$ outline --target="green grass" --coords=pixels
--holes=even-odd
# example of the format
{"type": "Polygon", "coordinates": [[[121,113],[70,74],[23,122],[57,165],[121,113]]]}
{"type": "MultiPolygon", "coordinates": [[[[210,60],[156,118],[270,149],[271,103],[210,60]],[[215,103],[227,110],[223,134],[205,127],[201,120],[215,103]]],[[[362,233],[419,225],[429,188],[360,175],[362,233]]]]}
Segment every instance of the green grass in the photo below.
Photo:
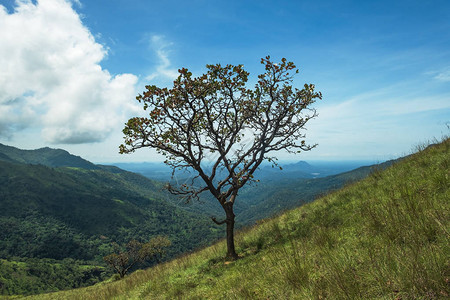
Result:
{"type": "Polygon", "coordinates": [[[30,299],[447,299],[450,295],[450,248],[449,244],[450,222],[450,140],[446,139],[438,145],[423,149],[384,171],[375,172],[367,178],[313,202],[274,218],[260,222],[257,226],[240,231],[237,236],[238,251],[242,258],[234,262],[224,262],[225,244],[221,242],[199,251],[143,271],[138,271],[118,281],[105,282],[91,287],[30,297],[30,299]]]}

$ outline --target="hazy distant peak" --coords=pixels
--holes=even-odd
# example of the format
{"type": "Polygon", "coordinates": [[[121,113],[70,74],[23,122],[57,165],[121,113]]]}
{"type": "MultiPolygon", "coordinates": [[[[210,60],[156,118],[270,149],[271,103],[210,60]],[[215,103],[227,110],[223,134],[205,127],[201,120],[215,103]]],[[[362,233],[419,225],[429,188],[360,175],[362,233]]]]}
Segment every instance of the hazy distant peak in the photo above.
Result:
{"type": "Polygon", "coordinates": [[[311,167],[311,165],[305,161],[299,161],[295,163],[292,165],[298,166],[311,167]]]}

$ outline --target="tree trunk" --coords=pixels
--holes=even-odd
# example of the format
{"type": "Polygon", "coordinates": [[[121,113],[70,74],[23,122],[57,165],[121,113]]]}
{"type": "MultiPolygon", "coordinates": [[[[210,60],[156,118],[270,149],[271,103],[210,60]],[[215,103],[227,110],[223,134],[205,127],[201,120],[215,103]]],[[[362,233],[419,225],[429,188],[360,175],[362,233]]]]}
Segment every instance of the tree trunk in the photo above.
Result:
{"type": "Polygon", "coordinates": [[[227,227],[226,234],[227,234],[226,238],[227,242],[227,250],[226,259],[230,259],[234,260],[238,259],[238,256],[235,250],[234,237],[234,232],[235,216],[233,210],[233,203],[232,203],[227,202],[223,207],[226,213],[226,220],[225,220],[227,227]]]}

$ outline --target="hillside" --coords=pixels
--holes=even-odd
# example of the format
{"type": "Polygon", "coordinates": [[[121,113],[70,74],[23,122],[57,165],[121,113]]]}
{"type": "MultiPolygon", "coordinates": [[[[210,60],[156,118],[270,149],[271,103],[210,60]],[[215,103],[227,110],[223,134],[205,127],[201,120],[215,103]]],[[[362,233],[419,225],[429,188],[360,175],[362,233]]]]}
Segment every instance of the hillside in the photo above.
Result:
{"type": "Polygon", "coordinates": [[[366,177],[375,170],[382,170],[393,164],[396,161],[392,160],[376,165],[360,167],[351,171],[329,176],[317,178],[285,178],[284,176],[280,178],[274,177],[270,179],[262,179],[260,184],[243,188],[239,196],[242,201],[245,209],[236,209],[237,218],[241,220],[247,225],[253,224],[260,219],[270,217],[284,211],[295,208],[312,201],[321,196],[351,183],[362,179],[366,177]]]}
{"type": "Polygon", "coordinates": [[[99,169],[99,167],[92,163],[78,156],[73,155],[66,151],[61,149],[43,148],[35,150],[24,150],[9,146],[0,143],[0,161],[14,162],[26,164],[43,165],[51,167],[77,167],[87,169],[99,169]]]}
{"type": "Polygon", "coordinates": [[[208,299],[448,299],[450,292],[450,243],[450,182],[449,178],[450,160],[450,140],[446,139],[441,144],[426,148],[382,171],[376,172],[365,179],[296,209],[241,232],[237,236],[238,251],[242,258],[234,262],[223,262],[225,244],[221,242],[203,250],[146,270],[136,272],[120,281],[105,283],[87,288],[30,297],[30,299],[208,299]]]}
{"type": "MultiPolygon", "coordinates": [[[[285,169],[277,170],[273,168],[262,168],[256,177],[260,182],[245,186],[240,190],[235,207],[236,221],[238,227],[253,225],[257,221],[261,219],[271,217],[282,212],[312,201],[321,196],[331,191],[339,189],[345,185],[362,179],[366,177],[375,170],[381,170],[386,168],[398,160],[393,160],[375,165],[360,167],[350,171],[324,177],[315,178],[300,176],[307,173],[295,168],[293,172],[286,172],[293,176],[291,177],[284,175],[285,169]]],[[[178,198],[168,198],[169,201],[181,208],[192,212],[205,213],[209,215],[223,215],[223,209],[218,205],[217,200],[208,193],[204,193],[200,195],[200,202],[195,201],[187,205],[178,198]]],[[[305,167],[306,162],[301,162],[296,164],[305,167]]],[[[189,184],[190,180],[178,181],[182,183],[185,182],[189,184]]],[[[318,172],[319,168],[314,167],[313,170],[318,172]]]]}
{"type": "Polygon", "coordinates": [[[112,241],[123,243],[133,238],[163,234],[171,235],[175,239],[176,253],[186,249],[188,239],[175,234],[181,228],[196,236],[189,249],[195,246],[197,238],[210,236],[206,221],[210,222],[205,215],[203,222],[197,216],[175,207],[163,199],[165,195],[160,184],[135,174],[123,171],[93,170],[66,168],[51,168],[40,165],[29,165],[0,162],[0,224],[8,230],[0,232],[0,237],[4,242],[0,248],[1,257],[8,257],[12,256],[50,258],[58,259],[69,258],[91,260],[97,258],[93,255],[100,255],[93,249],[112,241]],[[97,241],[101,235],[108,238],[103,242],[97,241]],[[91,239],[97,240],[93,245],[87,241],[91,239]]]}
{"type": "Polygon", "coordinates": [[[111,275],[105,268],[103,257],[113,251],[112,241],[122,244],[132,239],[147,240],[156,235],[166,235],[172,240],[172,246],[167,250],[168,258],[203,246],[222,236],[222,229],[211,222],[208,216],[191,213],[175,206],[166,200],[169,196],[162,188],[162,184],[139,175],[122,170],[116,167],[95,165],[81,158],[72,155],[65,151],[47,148],[27,151],[0,145],[0,249],[0,294],[34,293],[86,285],[97,281],[111,275]],[[53,278],[56,272],[60,276],[66,276],[65,281],[55,286],[53,278]],[[13,273],[6,271],[12,268],[13,273]]]}
{"type": "MultiPolygon", "coordinates": [[[[132,239],[147,240],[153,236],[163,234],[169,236],[173,243],[168,252],[169,258],[210,243],[223,235],[224,228],[216,225],[208,218],[212,215],[220,216],[224,213],[217,201],[206,194],[202,195],[201,201],[186,205],[183,200],[164,191],[163,183],[111,166],[96,165],[80,157],[72,155],[65,150],[46,148],[34,150],[23,150],[0,144],[0,225],[3,229],[0,233],[0,294],[35,293],[89,285],[111,276],[111,271],[105,268],[102,257],[112,252],[112,242],[123,244],[132,239]],[[10,270],[15,270],[13,277],[10,270]]],[[[340,187],[348,181],[349,175],[343,174],[333,178],[287,180],[282,176],[273,176],[271,181],[262,178],[261,184],[243,189],[236,207],[238,227],[251,224],[260,219],[313,200],[318,194],[340,187]],[[279,195],[290,189],[292,190],[279,202],[279,195]],[[256,198],[257,193],[265,196],[256,198]]],[[[356,171],[352,176],[358,179],[369,173],[356,171]]],[[[301,167],[308,168],[308,164],[301,162],[301,167]]],[[[262,170],[261,175],[273,173],[262,170]]]]}

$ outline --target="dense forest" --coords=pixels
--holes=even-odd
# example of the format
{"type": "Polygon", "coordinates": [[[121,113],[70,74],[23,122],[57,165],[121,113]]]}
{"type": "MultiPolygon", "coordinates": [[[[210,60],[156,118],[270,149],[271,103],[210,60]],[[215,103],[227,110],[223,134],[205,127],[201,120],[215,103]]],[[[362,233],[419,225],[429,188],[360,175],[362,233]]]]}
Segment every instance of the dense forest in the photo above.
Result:
{"type": "Polygon", "coordinates": [[[33,151],[25,151],[1,145],[0,168],[0,254],[2,265],[0,279],[0,291],[4,294],[23,294],[69,288],[94,283],[113,274],[104,266],[103,257],[113,251],[112,242],[123,244],[132,239],[145,240],[157,235],[167,235],[173,244],[167,251],[167,258],[175,256],[208,244],[222,236],[222,228],[214,225],[206,216],[200,217],[196,214],[177,207],[165,199],[169,196],[162,188],[163,184],[115,167],[95,165],[61,150],[46,148],[33,151]],[[52,276],[64,279],[55,284],[52,276]],[[68,271],[69,264],[74,271],[68,271]],[[38,279],[39,283],[30,284],[38,279]]]}

